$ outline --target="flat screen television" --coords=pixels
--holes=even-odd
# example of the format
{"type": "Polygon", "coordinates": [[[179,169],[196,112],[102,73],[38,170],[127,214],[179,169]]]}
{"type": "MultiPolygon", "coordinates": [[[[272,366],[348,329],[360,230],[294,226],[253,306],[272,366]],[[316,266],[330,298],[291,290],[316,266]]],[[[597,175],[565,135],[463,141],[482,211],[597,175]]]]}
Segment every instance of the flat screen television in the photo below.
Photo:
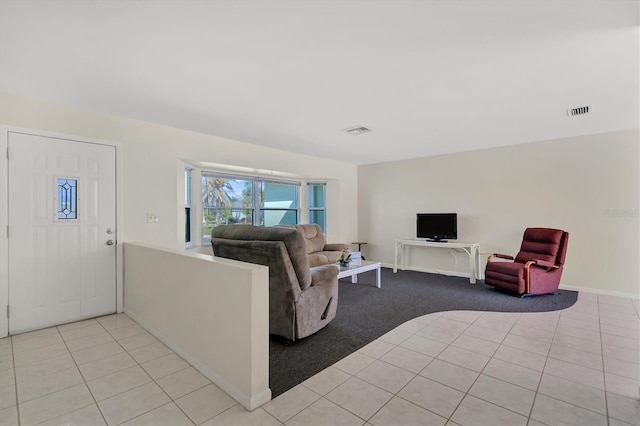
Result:
{"type": "Polygon", "coordinates": [[[443,242],[449,239],[457,239],[457,213],[418,213],[416,221],[417,239],[425,239],[429,241],[439,241],[443,242]]]}

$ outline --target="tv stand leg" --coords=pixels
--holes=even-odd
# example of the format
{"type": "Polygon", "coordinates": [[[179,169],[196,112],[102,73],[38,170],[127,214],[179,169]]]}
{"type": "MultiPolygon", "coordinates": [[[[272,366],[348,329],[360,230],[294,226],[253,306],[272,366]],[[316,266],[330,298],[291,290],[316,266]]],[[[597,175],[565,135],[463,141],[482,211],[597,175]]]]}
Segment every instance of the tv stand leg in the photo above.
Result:
{"type": "Polygon", "coordinates": [[[478,266],[477,264],[478,250],[476,247],[471,247],[471,250],[469,254],[469,258],[470,264],[469,263],[470,279],[470,283],[472,284],[476,284],[476,273],[478,266]]]}

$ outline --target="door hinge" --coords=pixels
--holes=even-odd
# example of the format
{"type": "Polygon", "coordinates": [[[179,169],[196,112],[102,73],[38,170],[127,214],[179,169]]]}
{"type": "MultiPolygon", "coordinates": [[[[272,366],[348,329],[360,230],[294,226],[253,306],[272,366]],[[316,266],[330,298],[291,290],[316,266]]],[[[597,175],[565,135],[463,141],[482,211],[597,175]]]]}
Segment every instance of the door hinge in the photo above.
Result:
{"type": "Polygon", "coordinates": [[[10,307],[11,306],[7,305],[7,318],[9,318],[10,307]]]}

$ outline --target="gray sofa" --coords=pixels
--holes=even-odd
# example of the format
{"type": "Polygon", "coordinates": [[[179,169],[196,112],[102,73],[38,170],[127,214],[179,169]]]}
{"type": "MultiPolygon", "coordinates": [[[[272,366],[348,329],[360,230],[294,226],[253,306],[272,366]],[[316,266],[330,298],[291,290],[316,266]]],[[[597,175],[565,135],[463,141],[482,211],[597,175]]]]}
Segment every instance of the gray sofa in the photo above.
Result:
{"type": "Polygon", "coordinates": [[[310,268],[305,248],[305,240],[298,230],[291,228],[254,226],[250,225],[219,225],[212,230],[211,239],[214,256],[227,258],[251,263],[269,266],[269,327],[270,333],[294,340],[306,337],[318,331],[326,325],[335,317],[338,300],[338,281],[337,277],[339,270],[334,264],[310,268]]]}
{"type": "Polygon", "coordinates": [[[348,249],[349,245],[345,243],[335,243],[329,244],[326,239],[320,226],[316,224],[301,224],[297,225],[280,225],[284,227],[296,228],[304,237],[306,245],[306,252],[308,257],[309,265],[312,267],[323,265],[336,263],[340,258],[343,249],[348,249]]]}

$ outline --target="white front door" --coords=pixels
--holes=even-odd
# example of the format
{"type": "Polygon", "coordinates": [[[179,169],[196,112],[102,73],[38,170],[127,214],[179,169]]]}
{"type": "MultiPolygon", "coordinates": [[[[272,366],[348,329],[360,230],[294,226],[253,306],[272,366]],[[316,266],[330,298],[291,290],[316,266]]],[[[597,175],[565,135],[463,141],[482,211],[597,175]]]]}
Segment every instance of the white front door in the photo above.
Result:
{"type": "Polygon", "coordinates": [[[116,147],[56,138],[9,132],[8,138],[8,214],[9,329],[10,334],[36,329],[115,312],[116,302],[116,147]]]}

